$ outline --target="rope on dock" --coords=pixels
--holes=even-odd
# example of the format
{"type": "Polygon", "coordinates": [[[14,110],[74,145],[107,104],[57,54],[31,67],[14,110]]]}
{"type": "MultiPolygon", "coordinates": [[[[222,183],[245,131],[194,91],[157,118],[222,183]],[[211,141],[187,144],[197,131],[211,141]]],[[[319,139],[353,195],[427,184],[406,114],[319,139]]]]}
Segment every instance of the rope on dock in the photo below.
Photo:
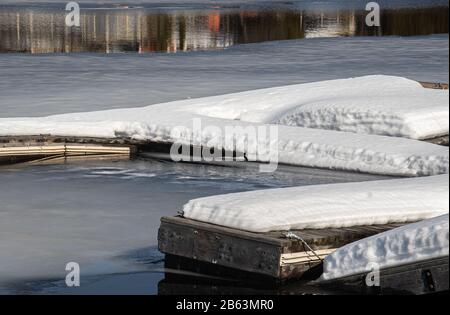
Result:
{"type": "Polygon", "coordinates": [[[309,245],[303,238],[296,234],[291,231],[290,231],[286,233],[285,232],[284,236],[289,239],[293,239],[301,241],[309,250],[310,251],[314,254],[319,261],[323,261],[323,260],[309,245]]]}

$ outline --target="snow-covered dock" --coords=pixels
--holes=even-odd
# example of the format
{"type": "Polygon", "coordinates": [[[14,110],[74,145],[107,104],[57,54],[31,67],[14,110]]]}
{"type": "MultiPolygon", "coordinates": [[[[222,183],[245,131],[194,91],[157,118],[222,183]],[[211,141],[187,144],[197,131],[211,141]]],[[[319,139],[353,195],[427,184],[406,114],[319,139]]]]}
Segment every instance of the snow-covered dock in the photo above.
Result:
{"type": "MultiPolygon", "coordinates": [[[[377,249],[370,250],[384,237],[380,233],[405,224],[443,215],[447,217],[447,230],[445,235],[445,220],[441,219],[440,238],[425,239],[429,233],[423,228],[421,241],[412,236],[418,233],[414,225],[405,227],[401,243],[395,234],[387,234],[386,246],[404,263],[414,262],[414,255],[431,258],[438,257],[426,255],[432,241],[443,251],[448,250],[448,175],[419,178],[399,179],[366,182],[284,188],[222,195],[191,200],[183,209],[183,217],[163,218],[159,234],[159,247],[162,252],[188,260],[201,266],[215,265],[272,277],[279,280],[301,277],[312,272],[325,259],[325,277],[341,272],[344,277],[350,271],[359,271],[351,262],[346,263],[347,249],[357,258],[377,256],[377,249]],[[421,253],[398,253],[410,239],[412,246],[423,248],[421,253]],[[351,246],[353,242],[371,236],[366,242],[373,246],[351,246]],[[366,255],[362,255],[363,250],[369,251],[366,255]]],[[[394,264],[383,265],[384,258],[380,256],[377,262],[382,267],[390,267],[394,264]]],[[[436,226],[428,230],[432,232],[440,229],[436,226]]],[[[395,260],[387,252],[387,259],[395,260]]]]}
{"type": "MultiPolygon", "coordinates": [[[[0,136],[0,164],[14,164],[26,161],[33,161],[37,163],[44,157],[46,163],[58,162],[58,156],[62,156],[74,158],[77,154],[69,154],[74,152],[69,152],[70,146],[85,146],[84,154],[78,154],[77,157],[93,158],[103,156],[106,158],[127,157],[132,158],[140,155],[151,156],[171,160],[170,153],[172,142],[145,140],[136,139],[125,137],[96,137],[74,136],[31,135],[15,135],[13,136],[0,136]],[[39,154],[32,150],[32,147],[39,147],[39,154]],[[65,146],[62,150],[59,146],[65,146]],[[91,151],[95,148],[95,152],[91,151]]],[[[442,136],[435,138],[423,140],[432,144],[443,146],[448,146],[449,136],[442,136]]],[[[239,161],[245,161],[244,153],[236,151],[224,150],[223,156],[234,156],[234,160],[239,161]]],[[[198,151],[202,151],[202,147],[200,144],[198,151]]],[[[190,152],[196,151],[191,147],[190,152]]]]}
{"type": "Polygon", "coordinates": [[[173,268],[178,263],[180,269],[185,269],[186,260],[193,265],[202,273],[213,273],[217,276],[228,276],[243,273],[246,277],[265,278],[275,281],[281,281],[303,277],[310,275],[314,278],[320,276],[320,270],[317,274],[313,268],[321,265],[322,259],[338,248],[351,242],[397,227],[402,224],[395,224],[364,226],[357,226],[349,228],[329,229],[314,229],[294,230],[289,234],[279,231],[264,233],[254,233],[179,217],[162,217],[158,237],[159,249],[169,257],[167,260],[173,265],[167,267],[173,268]]]}
{"type": "Polygon", "coordinates": [[[269,162],[276,151],[276,163],[387,175],[410,176],[422,176],[448,173],[448,149],[418,140],[430,139],[440,142],[448,136],[448,91],[425,88],[418,82],[398,77],[378,75],[278,87],[196,99],[191,99],[153,105],[145,107],[59,115],[37,118],[0,118],[0,136],[15,137],[34,135],[48,135],[56,137],[89,138],[127,140],[144,144],[160,144],[169,145],[173,143],[244,153],[250,161],[269,162]],[[271,133],[275,125],[277,129],[276,136],[271,133]],[[258,140],[251,136],[257,131],[258,140]],[[233,129],[233,135],[227,134],[233,129]]]}
{"type": "Polygon", "coordinates": [[[268,162],[272,156],[267,155],[276,152],[276,163],[380,174],[409,176],[442,174],[448,172],[448,149],[412,139],[428,140],[432,143],[448,144],[448,91],[424,88],[420,83],[403,78],[386,76],[365,76],[367,77],[328,81],[280,87],[159,104],[146,107],[60,115],[38,118],[0,118],[0,136],[13,142],[29,135],[47,135],[59,139],[72,139],[75,143],[84,142],[98,144],[106,142],[137,145],[144,151],[169,150],[172,143],[217,149],[229,152],[238,152],[254,162],[268,162]],[[258,139],[254,139],[248,130],[258,132],[258,139]],[[272,133],[273,126],[277,126],[276,138],[272,133]],[[233,129],[232,136],[226,132],[233,129]]]}
{"type": "MultiPolygon", "coordinates": [[[[449,290],[448,230],[441,229],[437,238],[424,233],[422,249],[415,250],[414,243],[421,243],[414,238],[409,238],[410,246],[391,246],[392,251],[408,248],[413,251],[407,254],[401,253],[398,257],[408,260],[395,264],[381,264],[375,269],[364,269],[374,266],[369,263],[362,268],[351,256],[341,257],[349,249],[360,246],[360,251],[370,252],[372,247],[365,243],[391,235],[391,241],[396,237],[405,240],[405,234],[397,234],[398,230],[412,230],[423,223],[407,225],[398,224],[363,226],[357,226],[349,228],[292,231],[290,239],[281,231],[268,233],[250,233],[177,217],[166,217],[162,219],[159,235],[160,250],[166,253],[165,267],[172,271],[159,285],[159,294],[182,295],[201,292],[203,283],[206,294],[244,294],[250,288],[264,294],[277,294],[313,292],[320,293],[333,292],[367,294],[423,294],[440,292],[449,290]],[[345,267],[334,266],[336,256],[345,267]],[[202,274],[204,279],[196,277],[192,279],[191,273],[196,275],[202,274]],[[378,281],[372,286],[367,280],[378,281]],[[350,269],[355,263],[355,273],[350,269]],[[374,270],[379,272],[374,279],[374,270]],[[428,246],[430,242],[434,242],[434,246],[428,246]]],[[[385,257],[379,255],[378,262],[386,261],[385,257]]],[[[448,228],[448,214],[446,223],[448,228]]]]}

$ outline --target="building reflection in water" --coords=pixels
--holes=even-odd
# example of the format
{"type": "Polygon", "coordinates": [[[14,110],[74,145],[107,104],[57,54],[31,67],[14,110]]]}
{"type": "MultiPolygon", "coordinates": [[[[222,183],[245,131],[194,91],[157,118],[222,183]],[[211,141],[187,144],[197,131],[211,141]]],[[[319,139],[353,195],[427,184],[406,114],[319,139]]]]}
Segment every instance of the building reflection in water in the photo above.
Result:
{"type": "Polygon", "coordinates": [[[396,9],[382,11],[382,24],[380,28],[366,27],[365,22],[366,12],[354,10],[327,12],[298,10],[292,11],[266,11],[262,10],[246,11],[221,10],[157,12],[143,9],[82,10],[80,28],[69,28],[65,26],[65,10],[48,10],[6,9],[0,10],[0,52],[54,53],[59,52],[137,52],[141,53],[161,51],[170,52],[211,49],[221,49],[237,44],[267,41],[316,37],[362,36],[371,35],[398,35],[405,36],[438,33],[448,33],[448,7],[435,7],[416,9],[396,9]]]}

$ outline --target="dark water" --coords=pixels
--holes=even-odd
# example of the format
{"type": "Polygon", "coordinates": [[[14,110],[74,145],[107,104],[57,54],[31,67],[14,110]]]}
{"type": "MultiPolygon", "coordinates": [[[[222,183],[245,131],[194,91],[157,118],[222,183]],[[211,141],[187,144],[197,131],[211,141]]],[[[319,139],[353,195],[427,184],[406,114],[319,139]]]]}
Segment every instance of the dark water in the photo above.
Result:
{"type": "Polygon", "coordinates": [[[64,6],[0,6],[0,52],[50,53],[69,52],[136,52],[143,53],[163,51],[170,52],[215,49],[222,49],[237,44],[316,37],[381,36],[395,35],[406,36],[448,33],[448,4],[429,7],[413,7],[387,8],[381,10],[381,27],[366,27],[364,6],[346,7],[340,8],[335,6],[322,8],[296,6],[291,7],[287,4],[274,7],[247,7],[239,8],[206,6],[202,9],[194,8],[177,8],[115,7],[111,6],[99,8],[81,6],[81,26],[70,28],[65,26],[65,15],[64,6]]]}
{"type": "MultiPolygon", "coordinates": [[[[274,288],[262,287],[261,283],[250,283],[236,278],[217,279],[190,271],[180,271],[164,263],[164,256],[157,250],[157,235],[161,216],[174,216],[189,199],[225,193],[317,184],[363,181],[385,179],[389,177],[298,167],[282,166],[274,173],[259,173],[257,164],[241,163],[232,167],[208,165],[176,163],[147,159],[132,161],[77,162],[59,165],[39,165],[27,167],[12,167],[0,168],[0,181],[9,185],[1,185],[0,230],[0,293],[50,294],[54,293],[73,294],[137,293],[142,294],[164,294],[179,292],[204,293],[211,290],[211,293],[229,292],[265,293],[272,292],[274,288]],[[68,288],[65,284],[65,264],[70,261],[78,262],[81,267],[81,288],[68,288]]],[[[302,283],[294,288],[282,288],[290,293],[308,289],[302,283]]]]}

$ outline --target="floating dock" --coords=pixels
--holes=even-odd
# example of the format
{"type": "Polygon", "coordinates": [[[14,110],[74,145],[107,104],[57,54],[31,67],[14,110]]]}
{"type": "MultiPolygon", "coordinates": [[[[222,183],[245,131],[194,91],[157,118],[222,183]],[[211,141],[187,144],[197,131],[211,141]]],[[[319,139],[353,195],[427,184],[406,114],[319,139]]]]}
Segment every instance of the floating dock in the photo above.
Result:
{"type": "Polygon", "coordinates": [[[347,244],[403,225],[399,224],[378,225],[333,229],[302,230],[286,232],[253,233],[196,221],[180,217],[162,217],[158,236],[159,250],[166,255],[165,261],[166,277],[158,285],[159,294],[168,295],[213,294],[354,294],[424,294],[448,292],[449,260],[445,257],[382,269],[379,275],[379,286],[367,286],[366,281],[369,273],[364,273],[329,281],[318,281],[323,271],[323,259],[336,249],[347,244]]]}
{"type": "MultiPolygon", "coordinates": [[[[23,162],[44,163],[48,163],[64,161],[70,159],[105,159],[130,158],[137,157],[141,155],[161,159],[170,159],[170,149],[173,143],[163,142],[144,141],[122,138],[69,137],[63,136],[39,135],[32,135],[30,136],[0,136],[0,165],[23,163],[23,162]]],[[[423,140],[435,144],[445,146],[449,146],[449,135],[423,140]]],[[[245,161],[245,155],[240,152],[228,152],[222,151],[223,157],[233,156],[233,161],[245,161]]],[[[190,152],[202,152],[202,148],[195,150],[191,148],[190,152]]]]}
{"type": "MultiPolygon", "coordinates": [[[[0,136],[0,165],[24,163],[58,163],[62,161],[73,160],[114,159],[128,159],[136,157],[138,148],[136,141],[125,139],[110,139],[87,137],[70,137],[43,135],[32,135],[30,136],[0,136]]],[[[159,150],[164,148],[158,148],[158,144],[154,144],[154,147],[159,150]]],[[[148,143],[140,143],[144,147],[148,143]]]]}
{"type": "Polygon", "coordinates": [[[41,136],[29,136],[25,137],[0,137],[0,165],[24,163],[58,163],[62,161],[78,159],[88,160],[89,159],[128,159],[132,157],[136,154],[136,148],[132,145],[109,143],[104,140],[87,141],[82,138],[75,139],[71,138],[64,138],[41,136]]]}
{"type": "Polygon", "coordinates": [[[40,146],[12,147],[0,148],[0,165],[5,164],[13,164],[27,162],[41,163],[50,162],[54,163],[59,161],[63,161],[69,159],[85,159],[118,158],[130,158],[131,154],[131,151],[129,147],[112,147],[97,145],[82,145],[69,144],[65,145],[48,145],[40,146]]]}
{"type": "Polygon", "coordinates": [[[365,226],[335,229],[303,230],[284,232],[254,233],[220,226],[179,217],[162,217],[158,237],[159,250],[167,255],[168,267],[182,270],[189,266],[197,271],[216,276],[227,276],[241,274],[246,277],[255,278],[263,278],[277,282],[282,282],[288,280],[314,277],[321,274],[320,267],[323,259],[329,254],[338,248],[352,242],[398,227],[403,224],[396,224],[365,226]]]}
{"type": "Polygon", "coordinates": [[[435,89],[444,90],[448,90],[449,88],[449,84],[445,83],[439,83],[429,82],[419,81],[419,82],[424,88],[435,89]]]}
{"type": "MultiPolygon", "coordinates": [[[[142,153],[158,155],[155,157],[161,157],[161,154],[168,156],[172,143],[164,142],[144,141],[127,138],[107,138],[85,137],[42,135],[30,135],[26,136],[0,136],[0,165],[32,161],[49,163],[52,161],[66,160],[68,158],[106,158],[131,157],[136,156],[142,153]]],[[[449,146],[449,135],[443,135],[438,137],[422,140],[432,143],[445,146],[449,146]]],[[[419,82],[424,88],[435,89],[443,89],[448,90],[449,85],[445,83],[419,82]]],[[[232,156],[237,157],[237,160],[245,160],[244,153],[232,152],[232,156]]],[[[229,152],[223,152],[223,156],[230,156],[229,152]]]]}
{"type": "MultiPolygon", "coordinates": [[[[0,136],[0,165],[21,163],[25,162],[42,163],[58,162],[62,159],[66,160],[104,158],[102,159],[133,158],[140,156],[161,159],[170,159],[170,150],[173,143],[167,142],[160,142],[141,140],[137,140],[129,138],[108,138],[86,137],[64,136],[40,135],[31,135],[27,136],[0,136]]],[[[244,154],[235,152],[228,152],[222,149],[222,155],[225,157],[233,156],[233,161],[245,161],[244,154]]],[[[202,152],[202,148],[196,151],[192,145],[189,152],[202,152]]]]}

